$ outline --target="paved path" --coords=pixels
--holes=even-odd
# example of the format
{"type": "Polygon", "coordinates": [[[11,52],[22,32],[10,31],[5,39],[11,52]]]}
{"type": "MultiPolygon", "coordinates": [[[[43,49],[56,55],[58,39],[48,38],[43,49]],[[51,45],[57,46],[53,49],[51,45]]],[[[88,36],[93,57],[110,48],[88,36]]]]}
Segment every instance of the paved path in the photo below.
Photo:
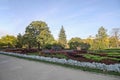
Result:
{"type": "Polygon", "coordinates": [[[0,80],[120,80],[120,77],[119,76],[115,76],[100,74],[96,73],[86,72],[79,70],[72,69],[59,66],[55,65],[47,64],[38,62],[30,61],[22,59],[20,59],[13,57],[2,55],[0,53],[0,80]]]}

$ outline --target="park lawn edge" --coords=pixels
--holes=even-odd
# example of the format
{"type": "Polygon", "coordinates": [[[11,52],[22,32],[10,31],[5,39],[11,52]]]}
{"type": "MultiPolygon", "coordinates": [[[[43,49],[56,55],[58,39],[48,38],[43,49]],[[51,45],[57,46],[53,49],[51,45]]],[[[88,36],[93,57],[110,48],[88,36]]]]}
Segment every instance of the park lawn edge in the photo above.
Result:
{"type": "Polygon", "coordinates": [[[79,70],[92,72],[97,73],[99,73],[111,75],[120,76],[120,73],[119,72],[109,71],[105,71],[98,69],[97,69],[86,67],[77,66],[68,64],[64,64],[56,62],[52,62],[43,60],[36,59],[25,57],[15,55],[9,54],[1,54],[4,55],[15,57],[21,59],[23,59],[31,61],[35,61],[44,63],[56,65],[69,68],[75,69],[79,70]]]}

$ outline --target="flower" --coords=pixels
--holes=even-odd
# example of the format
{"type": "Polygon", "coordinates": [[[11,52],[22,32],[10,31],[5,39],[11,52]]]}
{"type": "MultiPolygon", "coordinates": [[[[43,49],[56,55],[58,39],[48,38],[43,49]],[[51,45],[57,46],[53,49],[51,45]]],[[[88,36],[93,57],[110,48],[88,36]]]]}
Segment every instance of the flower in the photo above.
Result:
{"type": "Polygon", "coordinates": [[[88,62],[82,62],[70,59],[67,60],[65,59],[54,58],[41,56],[30,55],[22,54],[14,53],[10,52],[6,52],[0,51],[0,54],[5,54],[17,56],[22,57],[35,59],[39,60],[43,60],[46,61],[59,63],[64,64],[74,65],[77,66],[86,67],[98,69],[105,71],[111,71],[120,72],[120,64],[113,64],[107,65],[103,63],[99,63],[95,62],[92,63],[88,62]]]}

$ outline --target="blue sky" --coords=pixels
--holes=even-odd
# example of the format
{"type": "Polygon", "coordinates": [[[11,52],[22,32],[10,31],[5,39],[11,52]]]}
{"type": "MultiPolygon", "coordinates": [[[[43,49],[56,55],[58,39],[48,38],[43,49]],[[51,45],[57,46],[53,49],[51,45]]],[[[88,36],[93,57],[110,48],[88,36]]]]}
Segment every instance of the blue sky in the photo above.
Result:
{"type": "Polygon", "coordinates": [[[120,28],[120,0],[0,0],[0,36],[6,35],[7,34],[16,35],[19,33],[25,34],[24,33],[25,29],[27,25],[29,25],[32,21],[39,20],[45,21],[48,25],[53,36],[57,39],[61,26],[63,25],[66,32],[67,38],[68,39],[72,38],[73,37],[87,38],[90,35],[95,36],[96,33],[97,35],[98,28],[102,26],[106,28],[108,31],[108,35],[112,29],[113,28],[120,28]]]}

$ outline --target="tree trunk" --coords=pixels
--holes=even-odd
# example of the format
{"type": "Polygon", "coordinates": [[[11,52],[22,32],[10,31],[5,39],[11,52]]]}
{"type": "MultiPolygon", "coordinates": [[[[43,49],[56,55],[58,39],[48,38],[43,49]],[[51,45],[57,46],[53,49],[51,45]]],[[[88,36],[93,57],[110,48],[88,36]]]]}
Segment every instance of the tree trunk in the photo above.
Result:
{"type": "Polygon", "coordinates": [[[28,46],[29,50],[31,49],[31,45],[28,46]]]}
{"type": "Polygon", "coordinates": [[[39,41],[38,43],[38,50],[40,51],[41,50],[39,41]]]}

